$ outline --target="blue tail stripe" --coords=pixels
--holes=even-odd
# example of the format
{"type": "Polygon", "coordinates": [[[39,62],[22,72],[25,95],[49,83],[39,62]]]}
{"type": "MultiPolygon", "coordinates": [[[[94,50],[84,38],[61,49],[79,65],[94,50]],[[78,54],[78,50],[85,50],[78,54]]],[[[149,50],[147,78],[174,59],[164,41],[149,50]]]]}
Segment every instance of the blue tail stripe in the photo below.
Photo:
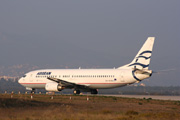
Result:
{"type": "Polygon", "coordinates": [[[151,58],[151,55],[150,57],[140,56],[136,57],[139,58],[145,58],[146,60],[151,58]]]}
{"type": "Polygon", "coordinates": [[[134,63],[128,66],[138,65],[142,66],[144,68],[148,67],[149,65],[150,64],[146,65],[139,63],[134,63]]]}
{"type": "Polygon", "coordinates": [[[138,81],[142,81],[139,79],[135,76],[136,66],[135,66],[133,71],[132,72],[133,77],[138,81]]]}
{"type": "Polygon", "coordinates": [[[141,53],[138,55],[142,55],[146,53],[152,53],[152,51],[145,51],[141,53]]]}

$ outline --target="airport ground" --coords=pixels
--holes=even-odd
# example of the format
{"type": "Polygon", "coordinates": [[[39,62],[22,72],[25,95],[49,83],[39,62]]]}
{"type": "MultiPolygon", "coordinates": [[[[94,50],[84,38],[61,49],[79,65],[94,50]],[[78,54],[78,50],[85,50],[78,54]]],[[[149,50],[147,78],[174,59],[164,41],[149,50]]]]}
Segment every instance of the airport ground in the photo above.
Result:
{"type": "Polygon", "coordinates": [[[145,98],[141,99],[137,98],[129,98],[110,96],[92,96],[82,95],[78,96],[72,95],[54,95],[52,100],[52,95],[46,95],[40,94],[42,95],[34,94],[31,98],[31,94],[0,94],[0,119],[5,120],[45,120],[103,120],[153,120],[151,119],[158,120],[179,120],[180,116],[180,101],[160,100],[155,100],[151,98],[145,98]]]}
{"type": "Polygon", "coordinates": [[[147,99],[152,98],[150,99],[161,100],[169,100],[176,101],[180,101],[180,96],[166,95],[124,95],[110,94],[100,94],[103,96],[111,96],[118,97],[133,98],[147,99]]]}

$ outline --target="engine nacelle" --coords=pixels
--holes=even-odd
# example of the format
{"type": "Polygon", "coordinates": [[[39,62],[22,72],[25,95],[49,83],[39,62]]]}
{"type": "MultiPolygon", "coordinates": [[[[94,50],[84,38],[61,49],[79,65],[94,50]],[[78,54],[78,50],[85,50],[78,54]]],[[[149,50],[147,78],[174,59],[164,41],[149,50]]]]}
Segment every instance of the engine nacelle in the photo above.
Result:
{"type": "Polygon", "coordinates": [[[57,83],[51,82],[53,83],[46,83],[45,88],[47,91],[56,92],[60,91],[64,89],[65,88],[57,83]]]}

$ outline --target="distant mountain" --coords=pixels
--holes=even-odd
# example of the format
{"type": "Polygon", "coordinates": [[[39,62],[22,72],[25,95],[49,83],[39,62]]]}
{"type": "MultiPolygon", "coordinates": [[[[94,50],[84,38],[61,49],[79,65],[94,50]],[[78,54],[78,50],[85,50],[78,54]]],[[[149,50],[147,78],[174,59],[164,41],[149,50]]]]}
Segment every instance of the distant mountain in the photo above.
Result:
{"type": "Polygon", "coordinates": [[[32,70],[39,69],[39,67],[34,65],[24,64],[22,65],[15,65],[4,67],[6,66],[0,66],[0,76],[4,76],[19,77],[23,75],[23,74],[32,70]]]}
{"type": "Polygon", "coordinates": [[[26,64],[18,64],[20,65],[5,66],[0,66],[0,76],[6,76],[15,77],[19,77],[24,76],[22,75],[30,71],[40,69],[45,69],[49,68],[48,69],[52,68],[56,69],[54,68],[68,68],[67,66],[63,66],[61,65],[57,66],[47,65],[41,66],[26,64]]]}
{"type": "MultiPolygon", "coordinates": [[[[61,65],[55,66],[46,64],[46,65],[41,66],[26,64],[18,64],[20,65],[5,66],[0,66],[0,78],[2,78],[2,76],[14,77],[18,78],[24,75],[24,74],[33,70],[42,69],[62,69],[75,68],[70,66],[73,66],[71,65],[61,65]]],[[[99,66],[94,66],[92,67],[84,67],[87,68],[99,68],[99,66]]]]}

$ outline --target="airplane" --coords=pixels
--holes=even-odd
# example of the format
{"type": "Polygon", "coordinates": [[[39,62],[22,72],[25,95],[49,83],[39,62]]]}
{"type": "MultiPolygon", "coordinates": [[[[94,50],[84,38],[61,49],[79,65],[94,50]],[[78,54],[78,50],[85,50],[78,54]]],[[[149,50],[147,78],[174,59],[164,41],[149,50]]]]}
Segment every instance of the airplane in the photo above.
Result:
{"type": "Polygon", "coordinates": [[[156,37],[148,37],[144,44],[135,57],[130,63],[120,67],[112,69],[80,69],[82,68],[76,69],[45,69],[32,71],[22,76],[18,81],[22,86],[26,87],[27,90],[31,90],[32,93],[36,90],[34,89],[45,89],[46,91],[55,92],[61,91],[64,89],[73,89],[74,94],[79,94],[82,92],[89,92],[92,94],[98,94],[98,89],[104,89],[120,87],[140,82],[144,79],[151,77],[153,71],[148,69],[149,68],[152,51],[155,38],[156,37]]]}

